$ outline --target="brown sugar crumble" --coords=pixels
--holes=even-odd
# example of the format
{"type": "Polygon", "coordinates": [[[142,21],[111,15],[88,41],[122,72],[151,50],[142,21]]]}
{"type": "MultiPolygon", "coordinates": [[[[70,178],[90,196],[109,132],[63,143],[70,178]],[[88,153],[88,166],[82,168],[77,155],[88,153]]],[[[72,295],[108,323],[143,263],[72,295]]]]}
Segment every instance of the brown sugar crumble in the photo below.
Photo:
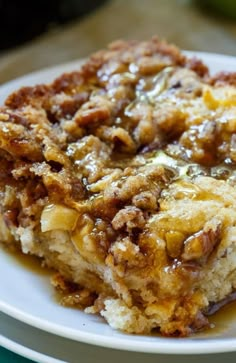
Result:
{"type": "Polygon", "coordinates": [[[157,327],[164,336],[185,336],[208,326],[207,311],[233,295],[236,288],[236,101],[236,75],[223,72],[211,78],[206,66],[198,59],[189,59],[175,47],[155,37],[147,42],[118,41],[111,44],[108,49],[97,52],[78,70],[63,75],[50,84],[22,88],[9,96],[0,110],[0,241],[8,245],[16,244],[24,253],[38,256],[58,272],[51,283],[64,294],[62,304],[83,308],[88,313],[100,313],[113,328],[132,333],[149,333],[157,327]]]}

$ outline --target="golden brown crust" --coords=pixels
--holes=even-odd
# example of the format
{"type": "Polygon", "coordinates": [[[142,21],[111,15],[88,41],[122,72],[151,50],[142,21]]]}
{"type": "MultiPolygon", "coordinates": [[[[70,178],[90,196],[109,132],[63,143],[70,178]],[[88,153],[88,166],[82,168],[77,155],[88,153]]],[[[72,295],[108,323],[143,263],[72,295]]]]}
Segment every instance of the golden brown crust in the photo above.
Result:
{"type": "Polygon", "coordinates": [[[217,74],[210,78],[210,83],[214,85],[222,85],[222,86],[226,85],[230,85],[235,86],[236,84],[236,72],[231,72],[224,71],[217,73],[217,74]]]}

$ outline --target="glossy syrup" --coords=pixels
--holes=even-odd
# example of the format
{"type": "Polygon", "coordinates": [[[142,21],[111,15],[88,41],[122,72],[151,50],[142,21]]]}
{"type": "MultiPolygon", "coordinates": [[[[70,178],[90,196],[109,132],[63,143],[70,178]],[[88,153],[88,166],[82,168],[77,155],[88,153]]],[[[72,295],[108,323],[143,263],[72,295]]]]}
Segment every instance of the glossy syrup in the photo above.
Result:
{"type": "Polygon", "coordinates": [[[52,270],[46,266],[44,266],[42,260],[38,257],[31,255],[22,253],[21,251],[13,249],[9,250],[10,249],[5,249],[8,254],[13,258],[15,263],[28,270],[33,273],[41,275],[50,276],[52,272],[52,270]]]}
{"type": "Polygon", "coordinates": [[[211,326],[206,332],[207,333],[216,335],[220,335],[230,328],[231,324],[234,323],[236,324],[236,301],[229,303],[223,307],[218,311],[211,316],[210,315],[209,319],[211,326]]]}

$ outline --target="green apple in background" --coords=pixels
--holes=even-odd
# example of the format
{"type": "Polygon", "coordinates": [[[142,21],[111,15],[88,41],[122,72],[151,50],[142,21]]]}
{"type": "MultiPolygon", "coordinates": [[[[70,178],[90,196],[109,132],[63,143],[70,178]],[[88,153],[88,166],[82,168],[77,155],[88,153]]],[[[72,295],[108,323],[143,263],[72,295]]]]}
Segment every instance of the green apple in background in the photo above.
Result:
{"type": "Polygon", "coordinates": [[[218,13],[219,14],[235,19],[236,19],[236,0],[199,0],[195,2],[198,3],[207,8],[218,13]]]}

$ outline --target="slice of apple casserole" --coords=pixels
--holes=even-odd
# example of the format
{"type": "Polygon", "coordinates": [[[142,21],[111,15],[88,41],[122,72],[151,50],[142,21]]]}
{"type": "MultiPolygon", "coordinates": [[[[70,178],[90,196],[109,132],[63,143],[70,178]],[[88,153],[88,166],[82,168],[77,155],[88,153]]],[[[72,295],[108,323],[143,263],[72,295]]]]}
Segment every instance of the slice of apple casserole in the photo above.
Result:
{"type": "Polygon", "coordinates": [[[225,73],[210,77],[206,66],[199,60],[186,58],[177,48],[154,38],[146,42],[115,42],[106,50],[96,53],[77,71],[63,75],[51,84],[23,88],[10,95],[0,109],[0,240],[7,246],[15,246],[27,254],[39,256],[44,263],[58,271],[51,282],[64,293],[61,303],[82,307],[88,313],[100,313],[112,327],[131,333],[148,333],[157,328],[163,334],[184,336],[208,326],[207,315],[234,297],[236,286],[236,75],[225,73]]]}

